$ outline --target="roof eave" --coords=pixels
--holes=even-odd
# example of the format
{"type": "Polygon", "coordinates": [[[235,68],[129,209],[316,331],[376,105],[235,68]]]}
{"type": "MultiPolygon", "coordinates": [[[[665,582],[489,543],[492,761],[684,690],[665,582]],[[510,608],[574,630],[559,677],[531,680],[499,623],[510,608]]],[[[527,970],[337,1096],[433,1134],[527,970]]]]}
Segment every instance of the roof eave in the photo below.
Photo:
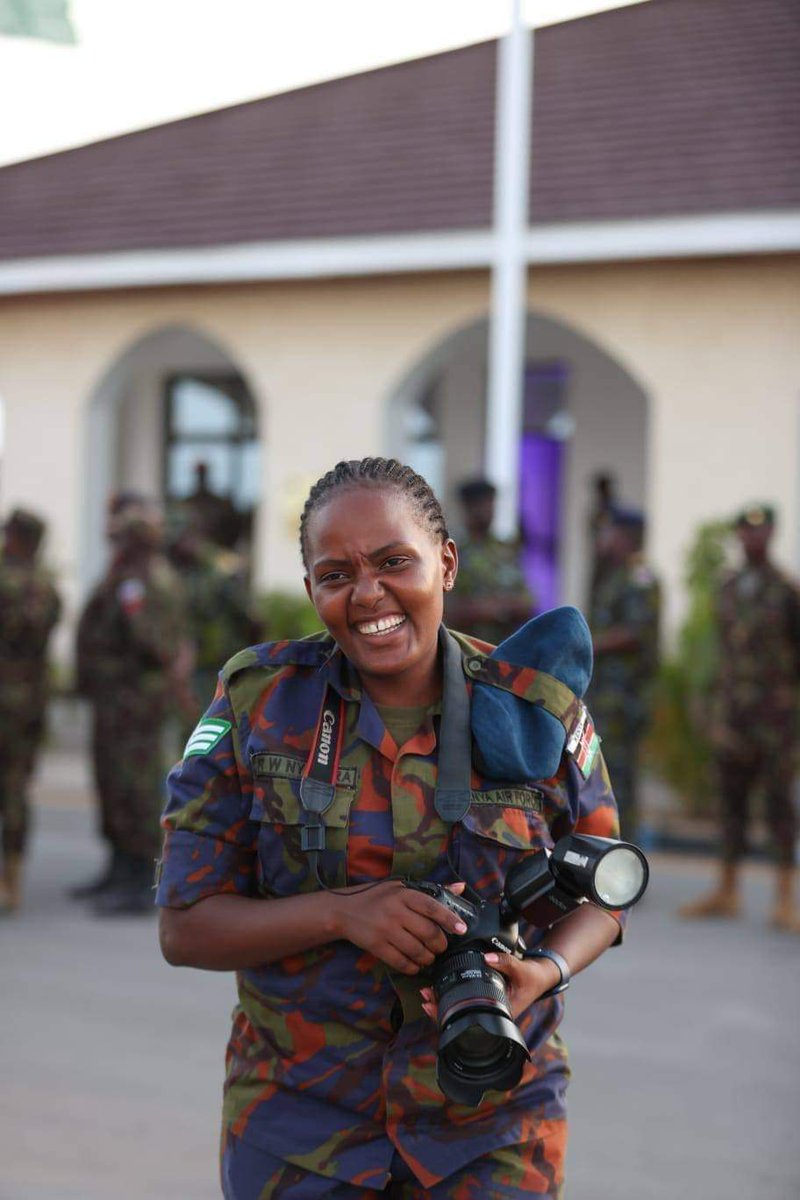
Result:
{"type": "MultiPolygon", "coordinates": [[[[0,296],[95,290],[329,278],[492,268],[496,257],[495,235],[488,229],[341,238],[268,241],[204,247],[154,249],[6,260],[0,264],[0,296]]],[[[523,251],[529,266],[660,259],[774,254],[800,251],[800,208],[658,218],[553,223],[532,226],[524,236],[523,251]]]]}

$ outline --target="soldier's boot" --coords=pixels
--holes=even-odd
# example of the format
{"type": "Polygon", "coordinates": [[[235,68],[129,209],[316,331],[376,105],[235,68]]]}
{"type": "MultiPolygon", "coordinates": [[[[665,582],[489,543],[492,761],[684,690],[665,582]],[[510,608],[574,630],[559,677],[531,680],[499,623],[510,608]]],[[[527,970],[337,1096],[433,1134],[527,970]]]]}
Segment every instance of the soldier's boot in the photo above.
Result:
{"type": "Polygon", "coordinates": [[[708,894],[681,907],[678,911],[680,916],[687,919],[718,918],[736,918],[740,912],[740,902],[738,872],[737,864],[723,862],[718,886],[708,894]]]}
{"type": "Polygon", "coordinates": [[[148,915],[155,913],[153,882],[153,859],[130,855],[124,855],[126,861],[124,876],[116,886],[105,891],[97,896],[92,907],[95,914],[104,917],[115,916],[148,915]]]}
{"type": "Polygon", "coordinates": [[[22,882],[23,856],[19,854],[9,854],[5,856],[3,876],[0,880],[0,913],[8,914],[16,912],[20,908],[22,897],[22,882]]]}
{"type": "Polygon", "coordinates": [[[117,850],[113,849],[106,867],[99,876],[82,884],[68,888],[69,897],[76,900],[91,899],[119,886],[126,873],[126,867],[125,856],[117,850]]]}
{"type": "Polygon", "coordinates": [[[796,934],[800,934],[800,911],[796,908],[794,896],[795,871],[793,866],[780,864],[777,868],[775,899],[770,921],[771,925],[775,928],[782,931],[796,934]]]}

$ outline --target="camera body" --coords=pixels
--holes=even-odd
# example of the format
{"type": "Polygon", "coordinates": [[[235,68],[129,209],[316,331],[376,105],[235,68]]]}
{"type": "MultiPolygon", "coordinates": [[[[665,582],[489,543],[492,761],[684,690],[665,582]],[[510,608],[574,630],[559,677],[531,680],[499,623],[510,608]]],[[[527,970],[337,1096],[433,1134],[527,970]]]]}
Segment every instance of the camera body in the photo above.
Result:
{"type": "Polygon", "coordinates": [[[508,911],[505,905],[495,904],[479,899],[472,901],[454,893],[442,885],[428,881],[414,882],[406,881],[405,886],[430,896],[462,919],[467,926],[467,933],[459,935],[452,935],[448,940],[447,955],[454,949],[463,950],[468,943],[480,941],[487,952],[493,947],[502,952],[513,953],[524,948],[520,942],[516,917],[508,911]]]}

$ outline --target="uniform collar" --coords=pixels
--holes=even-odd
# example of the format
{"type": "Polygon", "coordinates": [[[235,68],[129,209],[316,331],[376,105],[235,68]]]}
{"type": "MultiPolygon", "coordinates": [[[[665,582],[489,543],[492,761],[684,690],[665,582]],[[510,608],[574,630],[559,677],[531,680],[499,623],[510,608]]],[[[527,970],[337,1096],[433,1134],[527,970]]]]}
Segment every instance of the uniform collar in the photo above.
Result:
{"type": "MultiPolygon", "coordinates": [[[[335,646],[321,668],[327,682],[344,701],[359,703],[359,714],[356,729],[357,736],[392,762],[398,758],[399,749],[384,723],[374,703],[363,688],[357,672],[338,646],[335,646]]],[[[441,713],[441,702],[437,701],[432,707],[431,716],[417,734],[405,744],[405,752],[428,756],[436,747],[438,722],[431,719],[441,713]]]]}

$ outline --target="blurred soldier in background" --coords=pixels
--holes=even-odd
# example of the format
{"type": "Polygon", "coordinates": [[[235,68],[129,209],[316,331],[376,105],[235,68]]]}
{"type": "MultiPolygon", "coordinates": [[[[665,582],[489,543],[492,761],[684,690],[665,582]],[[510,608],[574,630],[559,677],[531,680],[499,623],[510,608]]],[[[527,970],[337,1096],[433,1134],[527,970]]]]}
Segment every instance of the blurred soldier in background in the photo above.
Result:
{"type": "Polygon", "coordinates": [[[190,662],[180,584],[162,554],[162,525],[154,504],[136,493],[121,493],[109,502],[107,533],[113,554],[106,574],[89,599],[80,618],[77,637],[78,690],[91,701],[93,712],[93,763],[100,810],[101,835],[110,847],[109,863],[100,878],[70,892],[74,898],[93,898],[96,912],[102,915],[130,914],[152,911],[153,860],[158,856],[160,845],[158,818],[163,796],[162,728],[170,706],[178,703],[187,714],[192,703],[188,683],[190,662]]]}
{"type": "Polygon", "coordinates": [[[190,512],[200,536],[207,541],[229,550],[234,548],[242,531],[242,522],[240,516],[231,500],[214,492],[210,487],[208,481],[208,463],[200,461],[195,464],[195,490],[186,497],[184,504],[190,512]]]}
{"type": "Polygon", "coordinates": [[[605,560],[598,548],[600,533],[611,521],[611,514],[616,505],[616,482],[612,475],[604,472],[594,475],[591,482],[592,506],[589,514],[588,527],[589,543],[591,550],[590,572],[588,594],[588,610],[591,611],[594,603],[595,593],[599,584],[605,560]]]}
{"type": "Polygon", "coordinates": [[[800,933],[800,918],[793,897],[795,840],[798,832],[792,792],[797,765],[797,704],[800,675],[800,597],[797,586],[770,561],[769,550],[774,528],[774,510],[759,504],[740,513],[734,522],[745,564],[723,581],[717,598],[716,617],[719,645],[719,669],[711,732],[715,749],[722,822],[722,856],[719,883],[709,895],[680,909],[684,917],[736,917],[740,911],[739,866],[745,852],[750,799],[757,784],[763,787],[766,818],[771,832],[777,864],[775,901],[771,919],[776,928],[800,933]]]}
{"type": "Polygon", "coordinates": [[[637,793],[639,746],[650,716],[650,693],[658,659],[660,587],[653,573],[643,562],[644,517],[637,511],[614,507],[596,535],[600,569],[589,618],[594,648],[594,673],[586,701],[598,729],[618,805],[623,838],[635,839],[638,816],[637,793]]]}
{"type": "Polygon", "coordinates": [[[489,481],[480,478],[463,482],[457,491],[462,504],[466,537],[458,542],[459,565],[455,591],[445,597],[445,618],[449,626],[495,645],[506,638],[531,616],[534,608],[534,599],[529,590],[522,569],[518,543],[495,538],[490,532],[494,516],[496,489],[489,481]]]}
{"type": "Polygon", "coordinates": [[[220,555],[210,543],[203,539],[191,512],[179,511],[169,515],[168,559],[181,579],[188,618],[187,633],[192,643],[194,664],[190,682],[196,709],[189,717],[185,733],[187,738],[214,695],[219,670],[233,654],[259,640],[261,626],[250,608],[245,586],[235,572],[223,568],[220,555]]]}
{"type": "Polygon", "coordinates": [[[43,521],[31,512],[16,508],[4,527],[0,579],[0,817],[2,828],[2,873],[0,877],[0,912],[18,909],[21,897],[21,875],[29,825],[28,786],[44,731],[48,687],[46,650],[49,636],[60,615],[61,603],[49,575],[37,560],[45,528],[43,521]]]}

